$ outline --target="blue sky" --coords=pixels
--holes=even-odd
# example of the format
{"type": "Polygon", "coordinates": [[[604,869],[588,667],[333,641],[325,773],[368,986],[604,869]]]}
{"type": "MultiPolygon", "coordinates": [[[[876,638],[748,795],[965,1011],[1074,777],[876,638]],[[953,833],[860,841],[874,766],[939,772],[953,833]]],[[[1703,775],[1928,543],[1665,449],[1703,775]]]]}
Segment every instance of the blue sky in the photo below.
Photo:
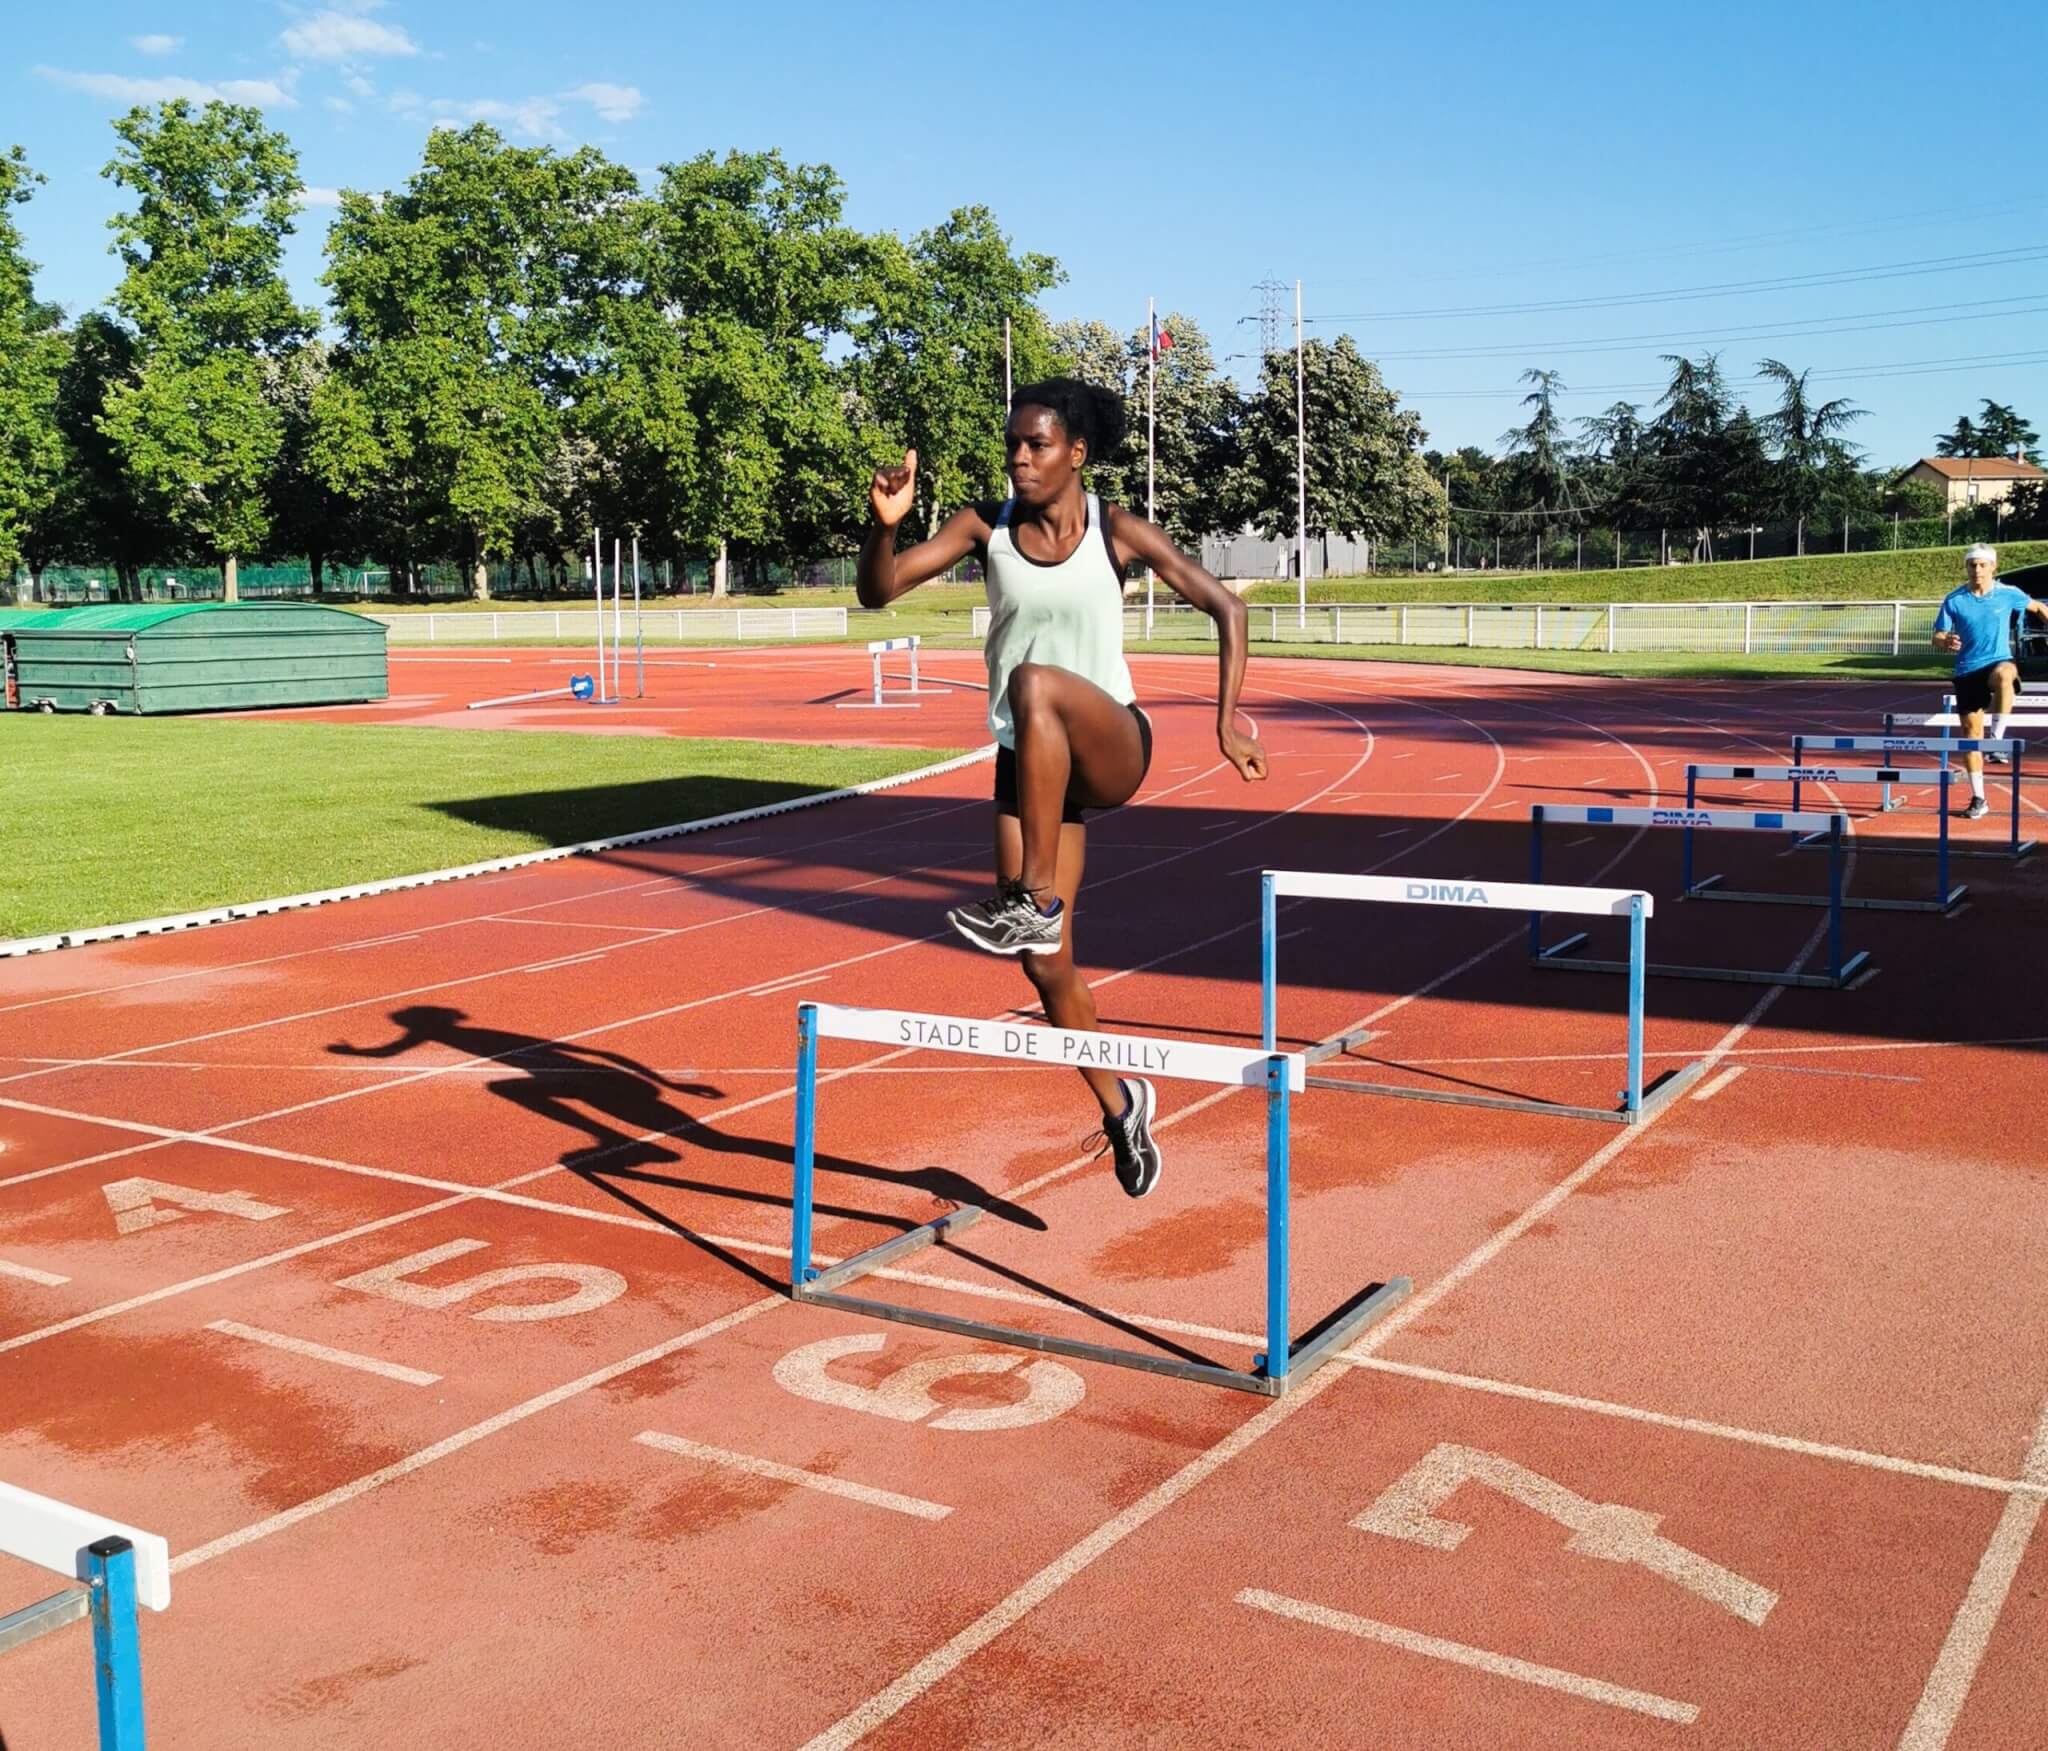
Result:
{"type": "Polygon", "coordinates": [[[1524,366],[1558,369],[1574,415],[1656,395],[1660,352],[1717,347],[1738,381],[1769,355],[1816,370],[1815,390],[1871,409],[1855,434],[1877,462],[1907,461],[1985,396],[2013,403],[2048,432],[2048,127],[2037,105],[2048,68],[2048,7],[2035,0],[1983,0],[1951,14],[1922,4],[1723,0],[1714,6],[1477,0],[1446,8],[1304,0],[1289,9],[1041,4],[988,11],[926,4],[643,7],[620,0],[326,6],[114,0],[17,16],[0,144],[19,141],[50,182],[21,216],[44,292],[76,310],[106,297],[116,273],[106,249],[108,120],[137,100],[216,93],[260,104],[297,145],[312,199],[290,258],[295,285],[314,300],[330,191],[401,183],[435,123],[483,117],[519,141],[590,142],[638,170],[708,149],[771,146],[839,170],[855,224],[913,232],[962,204],[986,202],[1020,245],[1057,255],[1069,273],[1048,310],[1137,326],[1149,295],[1198,319],[1224,356],[1254,350],[1260,280],[1304,281],[1311,335],[1351,331],[1443,444],[1492,443],[1514,419],[1524,366]]]}

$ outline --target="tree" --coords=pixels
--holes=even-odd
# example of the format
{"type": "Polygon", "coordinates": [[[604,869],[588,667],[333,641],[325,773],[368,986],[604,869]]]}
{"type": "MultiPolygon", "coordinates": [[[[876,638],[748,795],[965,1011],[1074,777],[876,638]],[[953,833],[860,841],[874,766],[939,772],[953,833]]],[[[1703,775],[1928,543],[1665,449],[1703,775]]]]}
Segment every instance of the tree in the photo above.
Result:
{"type": "Polygon", "coordinates": [[[1932,481],[1912,477],[1903,470],[1894,474],[1885,485],[1879,507],[1885,512],[1908,519],[1931,519],[1943,517],[1947,506],[1945,489],[1932,481]]]}
{"type": "MultiPolygon", "coordinates": [[[[1447,500],[1421,456],[1424,434],[1418,413],[1402,408],[1373,363],[1363,358],[1349,335],[1333,342],[1311,341],[1303,351],[1306,444],[1307,530],[1320,537],[1334,532],[1381,542],[1434,534],[1444,523],[1447,500]]],[[[1276,350],[1263,361],[1259,387],[1245,408],[1239,486],[1246,515],[1272,539],[1296,532],[1296,423],[1294,358],[1276,350]]]]}
{"type": "MultiPolygon", "coordinates": [[[[1208,339],[1193,318],[1175,312],[1160,321],[1173,342],[1157,359],[1152,390],[1154,435],[1154,512],[1156,521],[1182,547],[1197,548],[1203,536],[1237,527],[1226,494],[1217,488],[1234,471],[1242,404],[1234,384],[1219,374],[1208,339]]],[[[1146,354],[1150,339],[1141,326],[1131,336],[1132,365],[1128,401],[1130,434],[1126,444],[1124,503],[1145,510],[1146,354]]]]}
{"type": "Polygon", "coordinates": [[[136,205],[110,222],[126,272],[112,299],[115,317],[138,343],[133,375],[108,389],[99,422],[135,495],[185,539],[223,561],[232,595],[236,553],[262,547],[270,532],[265,490],[283,438],[282,422],[264,395],[263,363],[296,347],[311,332],[315,318],[294,303],[281,271],[283,241],[292,231],[300,182],[295,151],[285,136],[267,128],[259,110],[214,101],[197,110],[183,98],[136,110],[114,123],[121,145],[103,173],[133,196],[136,205]]]}
{"type": "Polygon", "coordinates": [[[57,307],[37,300],[33,285],[34,264],[27,260],[11,208],[26,203],[42,178],[30,167],[20,146],[0,156],[0,574],[11,571],[21,556],[28,531],[55,503],[64,468],[66,451],[56,421],[59,381],[68,353],[57,307]]]}
{"type": "Polygon", "coordinates": [[[2010,406],[1987,399],[1983,401],[1977,429],[1985,448],[1982,453],[1988,456],[2024,456],[2039,440],[2039,432],[2010,406]]]}
{"type": "Polygon", "coordinates": [[[1687,528],[1692,534],[1696,552],[1710,554],[1712,531],[1738,512],[1753,509],[1739,496],[1739,472],[1729,466],[1732,452],[1743,440],[1742,428],[1734,426],[1734,408],[1716,354],[1695,360],[1676,355],[1664,355],[1673,373],[1646,433],[1643,454],[1644,510],[1663,524],[1687,528]]]}
{"type": "Polygon", "coordinates": [[[852,381],[876,430],[892,447],[915,446],[920,456],[916,506],[905,520],[906,535],[929,530],[959,503],[1002,494],[1004,478],[1003,328],[1010,319],[1015,383],[1053,375],[1058,357],[1036,299],[1065,277],[1051,256],[1015,252],[986,207],[962,208],[906,246],[888,235],[873,239],[867,311],[856,324],[852,381]]]}
{"type": "Polygon", "coordinates": [[[1984,439],[1968,415],[1960,416],[1951,431],[1936,437],[1936,455],[1945,458],[1970,458],[1991,454],[1984,447],[1984,439]]]}
{"type": "Polygon", "coordinates": [[[1536,525],[1538,562],[1540,566],[1550,521],[1580,522],[1584,496],[1574,480],[1572,448],[1554,399],[1567,388],[1557,372],[1531,368],[1524,371],[1521,380],[1536,385],[1522,402],[1529,411],[1527,423],[1502,434],[1512,495],[1520,501],[1514,509],[1537,513],[1520,520],[1536,525]]]}
{"type": "Polygon", "coordinates": [[[1800,519],[1802,553],[1805,521],[1821,509],[1838,510],[1855,491],[1848,482],[1853,475],[1858,481],[1860,456],[1839,435],[1866,412],[1842,397],[1815,405],[1807,389],[1810,372],[1796,372],[1776,359],[1765,359],[1758,364],[1761,377],[1780,386],[1780,405],[1761,425],[1776,449],[1777,504],[1781,514],[1800,519]]]}
{"type": "Polygon", "coordinates": [[[714,594],[724,594],[728,544],[743,541],[762,553],[810,552],[831,533],[845,533],[866,501],[865,480],[882,449],[862,441],[829,350],[842,342],[870,267],[871,245],[844,222],[845,188],[829,165],[788,165],[779,153],[732,153],[668,165],[649,213],[651,229],[642,300],[620,315],[625,399],[622,422],[605,409],[597,425],[630,433],[635,472],[666,527],[694,550],[715,552],[714,594]]]}
{"type": "Polygon", "coordinates": [[[329,237],[327,283],[342,337],[331,374],[314,394],[313,464],[331,490],[366,502],[395,561],[458,555],[483,596],[486,558],[511,556],[516,532],[537,515],[579,388],[595,381],[608,316],[625,295],[640,211],[633,175],[588,147],[565,157],[548,148],[511,148],[488,125],[430,134],[420,168],[404,190],[381,199],[347,190],[329,237]]]}

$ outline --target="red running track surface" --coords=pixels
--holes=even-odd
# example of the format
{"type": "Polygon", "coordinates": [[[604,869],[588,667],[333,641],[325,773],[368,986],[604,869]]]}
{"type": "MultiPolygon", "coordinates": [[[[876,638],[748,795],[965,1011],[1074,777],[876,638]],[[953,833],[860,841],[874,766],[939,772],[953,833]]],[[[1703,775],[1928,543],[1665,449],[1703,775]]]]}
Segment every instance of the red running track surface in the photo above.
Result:
{"type": "MultiPolygon", "coordinates": [[[[155,1742],[172,1746],[494,1745],[2035,1747],[2048,1742],[2048,1554],[2036,1529],[2048,1488],[2048,1176],[2032,1087],[2048,1025],[2024,972],[2048,964],[2039,867],[1972,862],[1963,915],[1852,914],[1878,972],[1848,992],[1652,981],[1651,1068],[1707,1061],[1696,1089],[1640,1129],[1317,1091],[1296,1101],[1296,1303],[1304,1323],[1378,1278],[1411,1274],[1417,1295],[1298,1392],[1276,1404],[789,1304],[786,1277],[794,1006],[800,998],[991,1016],[1029,998],[1020,976],[951,939],[942,908],[986,884],[986,766],[864,799],[623,852],[224,927],[0,964],[0,1477],[168,1535],[177,1572],[172,1610],[144,1626],[155,1742]]],[[[1094,823],[1076,937],[1110,1027],[1188,1039],[1253,1036],[1259,867],[1519,878],[1531,802],[1671,798],[1686,760],[1782,760],[1792,732],[1863,732],[1901,688],[1673,686],[1303,661],[1254,663],[1246,691],[1274,776],[1248,789],[1215,756],[1209,662],[1140,657],[1159,752],[1137,804],[1094,823]]],[[[1093,1109],[1067,1074],[832,1043],[820,1098],[820,1251],[838,1257],[965,1200],[991,1212],[957,1247],[912,1258],[884,1293],[951,1312],[1246,1364],[1262,1306],[1261,1102],[1162,1083],[1164,1180],[1134,1206],[1084,1144],[1093,1109]]],[[[1367,1025],[1376,1077],[1600,1105],[1620,1086],[1619,982],[1531,972],[1516,920],[1296,902],[1282,915],[1283,1031],[1298,1041],[1367,1025]]],[[[610,720],[615,731],[972,742],[978,699],[865,715],[820,703],[865,681],[861,652],[732,652],[610,720]]],[[[1676,843],[1624,831],[1555,834],[1549,879],[1652,887],[1655,958],[1784,966],[1813,955],[1816,912],[1674,903],[1676,843]]],[[[76,1631],[7,1657],[0,1730],[16,1748],[90,1743],[88,1660],[76,1631]]],[[[504,668],[422,664],[416,720],[473,725],[504,668]]],[[[1745,885],[1811,886],[1819,865],[1761,837],[1715,849],[1745,885]]],[[[1861,850],[1853,892],[1921,892],[1929,866],[1861,850]]],[[[48,1577],[0,1560],[0,1613],[47,1593],[48,1577]]],[[[1925,810],[1858,823],[1867,835],[1926,832],[1925,810]]]]}

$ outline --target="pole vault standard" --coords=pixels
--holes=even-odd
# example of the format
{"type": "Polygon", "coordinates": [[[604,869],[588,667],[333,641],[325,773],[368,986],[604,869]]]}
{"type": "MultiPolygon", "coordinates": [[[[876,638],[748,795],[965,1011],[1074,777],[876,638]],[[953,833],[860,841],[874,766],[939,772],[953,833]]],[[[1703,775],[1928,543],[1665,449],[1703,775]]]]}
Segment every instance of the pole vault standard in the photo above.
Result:
{"type": "Polygon", "coordinates": [[[948,1016],[803,1003],[798,1006],[798,1061],[792,1210],[791,1299],[964,1336],[1274,1397],[1309,1375],[1412,1291],[1410,1278],[1393,1278],[1363,1293],[1295,1341],[1290,1314],[1290,1096],[1305,1087],[1302,1055],[1160,1038],[1072,1030],[948,1016]],[[983,1208],[969,1204],[824,1270],[812,1264],[819,1040],[837,1039],[1073,1068],[1091,1066],[1266,1092],[1267,1348],[1243,1371],[1181,1353],[1129,1350],[1043,1332],[1004,1327],[838,1292],[841,1286],[926,1246],[943,1243],[982,1217],[983,1208]]]}
{"type": "MultiPolygon", "coordinates": [[[[1315,1076],[1307,1077],[1308,1087],[1624,1124],[1640,1124],[1678,1096],[1700,1073],[1700,1063],[1661,1076],[1646,1090],[1643,1079],[1646,926],[1655,904],[1645,891],[1486,881],[1452,881],[1268,870],[1261,877],[1262,1042],[1267,1050],[1275,1050],[1278,1024],[1277,901],[1283,897],[1529,913],[1533,934],[1543,911],[1627,918],[1629,927],[1626,1083],[1614,1108],[1581,1106],[1534,1099],[1315,1076]]],[[[1353,1030],[1321,1040],[1303,1055],[1310,1065],[1338,1057],[1372,1037],[1366,1030],[1353,1030]]]]}
{"type": "Polygon", "coordinates": [[[644,650],[640,566],[637,533],[632,542],[632,558],[635,616],[636,648],[636,698],[644,698],[644,650]]]}
{"type": "Polygon", "coordinates": [[[601,531],[594,525],[592,539],[593,574],[596,604],[597,696],[599,704],[606,701],[604,664],[605,660],[605,648],[603,614],[604,604],[601,531]]]}

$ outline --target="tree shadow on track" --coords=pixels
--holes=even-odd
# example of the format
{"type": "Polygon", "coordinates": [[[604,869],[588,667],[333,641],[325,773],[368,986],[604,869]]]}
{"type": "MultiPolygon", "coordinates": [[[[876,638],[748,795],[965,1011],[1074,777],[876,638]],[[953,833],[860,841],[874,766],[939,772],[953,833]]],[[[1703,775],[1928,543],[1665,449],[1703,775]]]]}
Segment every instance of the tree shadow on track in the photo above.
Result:
{"type": "MultiPolygon", "coordinates": [[[[788,1208],[789,1196],[650,1171],[653,1166],[685,1159],[665,1138],[715,1154],[742,1157],[791,1167],[791,1145],[772,1138],[731,1135],[669,1104],[668,1094],[718,1100],[724,1092],[712,1084],[677,1081],[625,1055],[596,1046],[557,1040],[471,1020],[465,1011],[446,1006],[413,1004],[389,1013],[399,1034],[378,1046],[334,1042],[329,1051],[349,1057],[389,1059],[435,1044],[480,1062],[502,1065],[508,1075],[485,1083],[485,1090],[532,1115],[581,1134],[588,1140],[559,1157],[559,1165],[666,1227],[677,1225],[610,1182],[631,1181],[788,1208]]],[[[822,1153],[815,1158],[818,1170],[922,1192],[941,1204],[979,1203],[993,1217],[1041,1231],[1043,1218],[994,1194],[967,1176],[938,1166],[901,1170],[822,1153]]],[[[819,1215],[863,1221],[893,1221],[906,1230],[916,1223],[820,1202],[819,1215]]]]}

